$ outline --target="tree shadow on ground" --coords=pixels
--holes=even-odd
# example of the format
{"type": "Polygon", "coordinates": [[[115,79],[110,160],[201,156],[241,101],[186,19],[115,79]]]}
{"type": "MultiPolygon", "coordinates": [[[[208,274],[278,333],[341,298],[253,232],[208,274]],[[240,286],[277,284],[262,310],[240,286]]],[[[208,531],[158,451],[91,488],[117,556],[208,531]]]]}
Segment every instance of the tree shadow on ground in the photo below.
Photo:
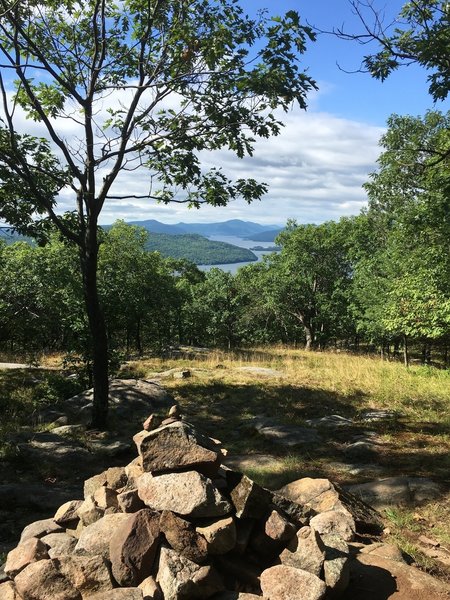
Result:
{"type": "Polygon", "coordinates": [[[277,485],[301,476],[330,477],[341,483],[354,483],[372,478],[402,474],[433,478],[445,483],[448,477],[450,456],[448,444],[445,439],[447,425],[438,423],[421,425],[396,419],[380,422],[363,422],[362,413],[368,406],[368,396],[361,391],[357,391],[350,395],[343,395],[334,391],[262,381],[258,383],[242,384],[216,382],[203,384],[198,381],[188,381],[176,387],[175,394],[183,409],[185,419],[194,423],[210,436],[220,439],[231,455],[269,455],[276,459],[272,467],[255,463],[253,474],[259,474],[267,485],[272,480],[277,485]],[[296,447],[284,447],[261,436],[251,424],[251,418],[262,414],[274,423],[304,426],[309,419],[317,419],[336,414],[352,421],[344,426],[336,427],[315,427],[321,439],[319,443],[300,444],[296,447]],[[360,438],[366,437],[369,431],[382,441],[371,448],[362,448],[353,453],[348,453],[349,445],[360,438]],[[336,468],[340,464],[364,463],[367,467],[367,477],[336,468]],[[286,462],[280,467],[279,460],[286,462]],[[420,430],[423,437],[417,437],[420,430]],[[371,477],[371,464],[374,472],[371,477]]]}

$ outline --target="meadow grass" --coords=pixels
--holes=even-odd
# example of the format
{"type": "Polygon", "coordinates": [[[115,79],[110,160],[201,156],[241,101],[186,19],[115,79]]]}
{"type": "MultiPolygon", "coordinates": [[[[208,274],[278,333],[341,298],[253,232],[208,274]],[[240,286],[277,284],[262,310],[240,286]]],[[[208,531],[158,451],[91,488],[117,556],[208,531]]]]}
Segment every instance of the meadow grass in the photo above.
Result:
{"type": "Polygon", "coordinates": [[[174,395],[188,419],[200,425],[208,434],[220,439],[232,455],[253,456],[255,460],[242,468],[250,477],[266,487],[277,489],[290,481],[306,476],[326,477],[343,485],[378,478],[379,472],[367,470],[364,476],[351,474],[338,466],[346,460],[345,449],[350,435],[369,429],[376,432],[383,445],[376,461],[383,469],[383,476],[400,475],[427,477],[441,484],[442,498],[416,507],[402,507],[386,512],[387,540],[395,542],[423,569],[448,579],[448,571],[423,553],[418,539],[421,534],[430,535],[444,548],[450,549],[450,371],[417,365],[406,369],[401,363],[384,361],[378,357],[358,356],[342,353],[309,352],[281,347],[274,347],[230,352],[214,352],[195,360],[152,359],[129,363],[126,367],[127,374],[150,378],[173,369],[189,369],[192,376],[182,379],[164,377],[160,380],[174,395]],[[275,421],[303,425],[307,419],[336,414],[352,419],[354,425],[351,431],[321,431],[325,443],[299,447],[295,450],[283,450],[243,426],[246,420],[258,414],[267,415],[275,421]],[[383,409],[395,412],[396,418],[386,422],[366,423],[361,420],[363,412],[370,409],[383,409]],[[278,374],[263,374],[245,367],[277,370],[278,374]],[[272,456],[272,462],[258,460],[262,457],[272,456]]]}
{"type": "MultiPolygon", "coordinates": [[[[374,357],[328,352],[309,352],[280,346],[237,350],[232,352],[212,351],[194,357],[170,359],[152,358],[130,361],[122,366],[119,377],[159,379],[178,402],[186,419],[200,426],[208,435],[220,439],[231,456],[251,458],[244,471],[263,486],[275,489],[302,476],[326,477],[343,485],[376,478],[379,474],[369,469],[363,477],[339,466],[348,460],[345,451],[351,437],[371,429],[383,443],[375,462],[383,468],[383,476],[400,475],[428,477],[442,485],[442,498],[418,507],[404,507],[385,513],[391,537],[425,569],[437,570],[422,553],[416,539],[421,533],[430,534],[444,547],[450,547],[450,371],[414,365],[407,369],[401,364],[374,357]],[[319,430],[323,442],[288,450],[258,435],[249,424],[255,415],[265,415],[274,422],[303,425],[308,419],[326,416],[335,413],[352,420],[351,429],[319,430]],[[367,423],[363,419],[364,410],[386,409],[395,413],[393,420],[367,423]],[[174,378],[173,373],[189,369],[190,377],[174,378]]],[[[8,459],[8,444],[1,444],[2,434],[28,424],[36,408],[53,402],[70,392],[56,373],[61,364],[57,356],[41,359],[48,370],[0,371],[0,458],[8,459]]]]}

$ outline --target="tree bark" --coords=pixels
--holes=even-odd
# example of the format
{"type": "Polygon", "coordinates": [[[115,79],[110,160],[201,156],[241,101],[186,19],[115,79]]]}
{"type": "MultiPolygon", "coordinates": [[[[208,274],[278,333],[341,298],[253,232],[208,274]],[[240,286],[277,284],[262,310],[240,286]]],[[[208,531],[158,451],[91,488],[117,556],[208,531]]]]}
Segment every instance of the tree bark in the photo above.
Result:
{"type": "Polygon", "coordinates": [[[108,363],[108,346],[106,326],[98,295],[97,276],[98,249],[97,230],[97,225],[90,224],[87,228],[84,246],[81,250],[81,266],[83,278],[83,289],[85,302],[92,342],[93,376],[93,384],[94,392],[92,418],[91,427],[102,430],[107,429],[108,404],[109,398],[108,363]]]}
{"type": "Polygon", "coordinates": [[[305,344],[305,350],[310,352],[313,348],[315,339],[313,328],[308,325],[304,325],[304,329],[306,341],[305,344]]]}
{"type": "Polygon", "coordinates": [[[409,363],[408,346],[407,336],[405,335],[404,334],[403,341],[403,347],[404,363],[405,367],[409,367],[409,363]]]}

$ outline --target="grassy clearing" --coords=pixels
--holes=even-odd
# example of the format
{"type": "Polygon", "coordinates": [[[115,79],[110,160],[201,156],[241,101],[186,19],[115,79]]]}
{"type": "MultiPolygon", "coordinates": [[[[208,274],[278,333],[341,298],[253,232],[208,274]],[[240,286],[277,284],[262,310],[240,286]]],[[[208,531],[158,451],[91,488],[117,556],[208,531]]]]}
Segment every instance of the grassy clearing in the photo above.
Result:
{"type": "MultiPolygon", "coordinates": [[[[443,495],[439,501],[412,508],[405,507],[387,512],[388,540],[396,542],[420,567],[448,579],[448,573],[442,565],[424,554],[418,539],[420,535],[431,535],[444,548],[450,549],[450,372],[416,365],[406,369],[401,364],[387,362],[377,358],[328,353],[314,353],[282,348],[261,349],[231,353],[215,353],[198,360],[148,360],[127,364],[126,371],[129,376],[149,377],[170,369],[190,369],[192,376],[185,379],[163,378],[163,385],[172,391],[188,419],[197,423],[211,435],[222,440],[231,455],[251,455],[256,459],[243,469],[252,478],[269,488],[276,489],[288,482],[303,476],[326,477],[343,485],[378,478],[380,473],[367,471],[364,476],[351,474],[338,466],[349,459],[344,452],[350,437],[368,430],[374,431],[383,444],[375,462],[382,467],[383,476],[403,475],[427,477],[441,484],[443,495]],[[352,419],[353,426],[344,430],[322,430],[324,443],[301,447],[298,451],[285,451],[242,427],[244,420],[260,414],[270,416],[275,421],[302,425],[307,419],[336,414],[352,419]],[[367,423],[361,421],[362,412],[369,409],[387,409],[396,413],[398,418],[385,422],[367,423]],[[269,376],[241,369],[244,367],[259,367],[278,370],[280,375],[269,376]],[[266,455],[273,460],[261,461],[266,455]]],[[[352,462],[368,462],[364,457],[352,462]]]]}
{"type": "MultiPolygon", "coordinates": [[[[404,475],[427,477],[441,484],[443,491],[442,500],[411,509],[403,508],[386,514],[391,537],[424,568],[440,574],[439,567],[422,553],[418,537],[431,534],[444,549],[450,547],[450,372],[416,365],[406,370],[401,364],[386,362],[378,358],[358,357],[341,353],[306,353],[300,350],[275,347],[230,352],[210,352],[198,358],[180,359],[151,359],[128,362],[121,370],[119,377],[151,378],[170,369],[190,369],[191,378],[161,377],[161,383],[175,395],[187,420],[196,423],[211,436],[221,439],[231,455],[251,456],[244,472],[266,487],[277,489],[288,482],[303,476],[325,477],[342,484],[354,483],[379,477],[375,469],[364,474],[353,474],[339,465],[350,461],[345,451],[351,438],[368,430],[374,431],[382,443],[374,464],[382,467],[383,476],[404,475]],[[246,421],[261,413],[280,423],[304,425],[307,419],[337,414],[353,420],[350,428],[330,430],[319,429],[323,442],[288,451],[263,438],[245,425],[246,421]],[[367,423],[360,418],[367,409],[387,409],[395,412],[397,417],[386,422],[367,423]],[[276,373],[258,372],[257,368],[274,369],[276,373]]],[[[58,357],[52,357],[44,362],[49,370],[0,371],[0,436],[22,425],[32,425],[35,408],[79,392],[64,388],[53,368],[58,367],[58,357]]],[[[0,459],[8,454],[8,444],[0,445],[0,459]]],[[[350,460],[356,463],[372,461],[363,457],[350,460]]]]}

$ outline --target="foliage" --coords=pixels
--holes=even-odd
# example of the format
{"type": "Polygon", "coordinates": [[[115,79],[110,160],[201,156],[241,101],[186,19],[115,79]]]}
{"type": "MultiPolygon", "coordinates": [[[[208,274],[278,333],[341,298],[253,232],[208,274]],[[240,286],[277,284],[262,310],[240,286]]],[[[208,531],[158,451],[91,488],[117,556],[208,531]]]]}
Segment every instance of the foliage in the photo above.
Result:
{"type": "Polygon", "coordinates": [[[217,167],[206,171],[201,166],[200,152],[227,149],[239,157],[252,154],[256,138],[279,134],[281,124],[272,113],[278,105],[286,111],[294,101],[305,109],[307,92],[316,87],[312,78],[300,69],[299,58],[314,35],[294,11],[272,19],[262,10],[256,19],[249,18],[235,0],[180,0],[147,2],[128,0],[116,4],[97,0],[35,3],[31,0],[12,4],[1,0],[0,52],[3,57],[0,84],[3,112],[0,123],[0,216],[23,233],[40,234],[46,222],[32,220],[45,215],[66,238],[78,246],[93,363],[94,397],[93,425],[105,428],[108,408],[108,340],[97,280],[99,240],[97,226],[105,201],[137,197],[120,180],[120,174],[141,169],[146,173],[147,189],[140,197],[165,202],[184,202],[197,207],[204,203],[220,207],[239,197],[249,202],[262,196],[267,186],[251,178],[233,180],[217,167]],[[37,122],[43,137],[20,132],[17,119],[20,113],[37,122]],[[58,197],[62,191],[73,198],[73,211],[65,219],[57,214],[58,197]],[[75,125],[74,136],[67,135],[67,124],[75,125]]]}
{"type": "Polygon", "coordinates": [[[365,235],[365,249],[361,249],[355,268],[355,283],[360,306],[364,306],[365,320],[377,324],[379,331],[384,328],[386,333],[406,336],[416,339],[448,339],[450,328],[449,300],[450,296],[450,259],[448,253],[443,251],[450,239],[450,224],[448,206],[450,183],[446,154],[450,143],[449,129],[450,115],[431,111],[422,118],[392,116],[389,121],[389,129],[380,142],[384,150],[379,159],[379,170],[372,174],[366,186],[369,196],[369,210],[364,218],[364,226],[371,229],[371,233],[365,235]]]}
{"type": "Polygon", "coordinates": [[[428,71],[429,92],[434,101],[446,99],[450,90],[450,68],[447,60],[450,50],[450,43],[448,33],[450,25],[450,10],[448,2],[444,0],[419,0],[409,1],[404,4],[397,18],[387,26],[380,11],[378,13],[371,2],[367,3],[356,0],[351,0],[351,4],[363,23],[365,32],[359,35],[350,34],[338,29],[338,34],[341,38],[358,40],[362,45],[374,40],[378,45],[379,49],[376,53],[365,56],[363,63],[366,70],[374,77],[383,81],[394,71],[400,67],[416,63],[428,71]]]}
{"type": "Polygon", "coordinates": [[[175,235],[159,233],[151,233],[146,246],[148,250],[160,252],[164,256],[178,259],[182,258],[201,265],[226,264],[258,260],[252,251],[223,242],[210,240],[201,235],[195,234],[185,234],[175,235]]]}

